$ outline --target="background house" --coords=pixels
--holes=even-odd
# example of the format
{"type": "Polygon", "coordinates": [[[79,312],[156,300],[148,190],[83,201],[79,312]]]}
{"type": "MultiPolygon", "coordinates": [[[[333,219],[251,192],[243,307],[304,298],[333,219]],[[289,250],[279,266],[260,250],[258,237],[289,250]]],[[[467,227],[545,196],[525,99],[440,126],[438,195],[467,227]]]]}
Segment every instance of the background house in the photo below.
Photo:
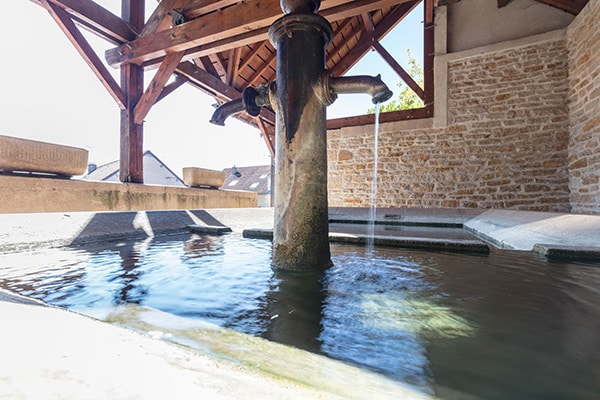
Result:
{"type": "MultiPolygon", "coordinates": [[[[181,178],[168,167],[155,155],[149,149],[143,153],[143,162],[144,182],[148,184],[174,186],[186,186],[181,178]]],[[[119,182],[119,160],[118,160],[99,166],[91,164],[88,169],[88,173],[82,178],[86,180],[99,181],[119,182]]]]}
{"type": "Polygon", "coordinates": [[[229,168],[222,170],[226,173],[225,182],[221,189],[244,191],[250,191],[258,193],[258,207],[271,207],[271,165],[262,165],[261,166],[235,167],[229,168]]]}

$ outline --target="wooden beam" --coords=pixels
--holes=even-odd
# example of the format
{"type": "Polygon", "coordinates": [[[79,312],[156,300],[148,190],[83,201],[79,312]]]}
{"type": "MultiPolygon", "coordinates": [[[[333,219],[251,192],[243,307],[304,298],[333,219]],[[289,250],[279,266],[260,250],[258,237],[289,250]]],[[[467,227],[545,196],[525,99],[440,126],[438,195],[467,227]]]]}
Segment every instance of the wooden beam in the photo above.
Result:
{"type": "Polygon", "coordinates": [[[177,67],[176,72],[187,78],[204,92],[222,101],[228,101],[241,97],[241,92],[234,88],[224,83],[220,79],[196,66],[190,62],[182,62],[177,67]]]}
{"type": "Polygon", "coordinates": [[[164,87],[164,88],[161,92],[158,98],[156,99],[155,104],[157,103],[166,97],[173,92],[178,88],[189,81],[184,77],[180,75],[176,74],[174,81],[173,81],[164,87]]]}
{"type": "Polygon", "coordinates": [[[181,52],[168,55],[162,63],[146,90],[137,103],[134,110],[134,124],[142,124],[144,119],[160,95],[167,82],[181,61],[183,54],[181,52]]]}
{"type": "Polygon", "coordinates": [[[191,0],[188,5],[184,8],[184,12],[186,16],[190,18],[194,18],[235,4],[239,3],[244,0],[191,0]]]}
{"type": "Polygon", "coordinates": [[[433,107],[434,101],[434,68],[435,46],[435,38],[434,31],[435,27],[434,18],[434,0],[424,0],[424,20],[423,35],[424,43],[423,52],[424,50],[423,59],[424,87],[424,99],[423,99],[425,107],[433,107]]]}
{"type": "Polygon", "coordinates": [[[386,49],[377,41],[373,42],[373,46],[382,57],[392,68],[400,77],[405,83],[420,99],[425,100],[425,95],[423,90],[413,79],[402,67],[386,49]]]}
{"type": "Polygon", "coordinates": [[[371,49],[373,40],[379,40],[391,30],[415,8],[419,4],[421,0],[412,0],[401,4],[397,6],[383,19],[376,25],[375,30],[371,35],[363,35],[354,47],[332,70],[333,76],[342,76],[371,49]]]}
{"type": "MultiPolygon", "coordinates": [[[[126,108],[121,111],[120,150],[120,171],[119,178],[121,182],[130,183],[144,183],[143,166],[143,125],[134,123],[134,110],[143,93],[144,86],[143,81],[143,68],[133,64],[129,64],[121,67],[121,86],[124,92],[126,99],[126,108]]],[[[142,29],[144,22],[144,0],[122,0],[122,13],[123,19],[129,23],[138,31],[142,29]]]]}
{"type": "Polygon", "coordinates": [[[135,31],[132,26],[116,15],[91,0],[32,0],[45,7],[44,3],[51,3],[59,7],[69,14],[74,19],[99,36],[112,43],[117,44],[133,40],[137,37],[135,31]]]}
{"type": "Polygon", "coordinates": [[[588,2],[588,0],[535,0],[544,4],[563,10],[574,15],[578,15],[588,2]]]}
{"type": "Polygon", "coordinates": [[[229,51],[229,56],[227,68],[226,73],[226,81],[225,81],[228,85],[232,86],[234,77],[238,76],[241,48],[237,48],[229,51]]]}
{"type": "MultiPolygon", "coordinates": [[[[256,41],[264,35],[265,31],[281,14],[279,6],[279,0],[261,0],[260,2],[252,1],[244,2],[195,19],[166,31],[157,32],[151,35],[139,38],[116,48],[107,50],[106,57],[109,64],[113,66],[119,66],[124,63],[134,63],[138,64],[147,63],[158,58],[163,57],[168,53],[188,50],[201,46],[205,48],[222,40],[227,40],[227,47],[222,43],[220,51],[239,47],[239,43],[231,40],[232,36],[243,35],[243,39],[247,40],[252,37],[256,41]]],[[[399,0],[355,0],[334,7],[323,9],[320,14],[331,21],[342,19],[396,4],[399,0]]],[[[193,58],[197,55],[186,53],[185,59],[193,58]]],[[[400,0],[405,3],[413,0],[400,0]]]]}
{"type": "MultiPolygon", "coordinates": [[[[416,119],[429,118],[433,116],[433,107],[424,107],[422,108],[395,111],[382,113],[380,115],[380,123],[390,122],[402,120],[416,119]]],[[[338,129],[349,126],[357,126],[374,124],[375,120],[374,114],[366,114],[364,115],[331,119],[327,121],[327,130],[338,129]]]]}
{"type": "Polygon", "coordinates": [[[226,69],[222,60],[218,53],[213,53],[208,55],[208,58],[211,62],[215,71],[220,79],[225,83],[227,83],[227,79],[226,75],[227,75],[226,69]]]}
{"type": "Polygon", "coordinates": [[[68,14],[61,8],[47,0],[42,0],[43,5],[82,57],[116,102],[121,109],[125,108],[125,96],[119,85],[109,72],[101,60],[73,22],[68,14]]]}
{"type": "Polygon", "coordinates": [[[267,147],[272,157],[276,156],[275,155],[275,148],[269,132],[268,131],[261,117],[257,116],[258,117],[254,117],[255,120],[267,147]]]}
{"type": "Polygon", "coordinates": [[[184,6],[188,4],[191,0],[161,0],[157,7],[149,18],[139,36],[147,36],[153,33],[169,28],[172,22],[172,11],[175,9],[179,11],[183,11],[184,6]]]}

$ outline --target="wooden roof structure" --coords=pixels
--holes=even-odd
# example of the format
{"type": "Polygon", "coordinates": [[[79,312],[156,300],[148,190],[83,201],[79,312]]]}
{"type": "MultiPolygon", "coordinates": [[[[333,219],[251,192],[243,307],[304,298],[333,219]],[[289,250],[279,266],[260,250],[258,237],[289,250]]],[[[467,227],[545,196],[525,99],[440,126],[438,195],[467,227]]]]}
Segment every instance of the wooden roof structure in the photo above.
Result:
{"type": "MultiPolygon", "coordinates": [[[[283,14],[278,0],[159,0],[150,17],[145,21],[146,0],[121,0],[121,15],[117,16],[93,0],[31,0],[46,9],[97,76],[121,109],[121,182],[142,182],[142,152],[143,121],[153,105],[185,83],[189,84],[210,95],[220,103],[239,98],[243,89],[275,80],[275,50],[267,38],[268,27],[283,14]],[[103,55],[96,54],[79,29],[87,30],[115,45],[103,55]],[[144,90],[143,71],[148,68],[157,69],[154,77],[144,90]],[[108,66],[120,69],[121,79],[118,83],[109,72],[108,66]]],[[[342,76],[371,49],[377,51],[406,84],[424,101],[424,108],[382,114],[381,122],[431,116],[433,112],[433,18],[435,5],[454,3],[461,0],[322,0],[319,14],[328,19],[333,28],[334,36],[326,51],[326,66],[334,76],[342,76]],[[420,87],[379,41],[422,2],[424,6],[423,26],[424,32],[424,87],[420,87]]],[[[273,111],[265,107],[256,118],[241,112],[237,117],[258,127],[270,151],[274,155],[275,118],[273,111]]],[[[577,15],[588,0],[537,0],[577,15]]],[[[372,114],[328,121],[328,128],[366,124],[374,121],[372,114]]],[[[507,5],[510,0],[498,0],[498,8],[507,5]]]]}

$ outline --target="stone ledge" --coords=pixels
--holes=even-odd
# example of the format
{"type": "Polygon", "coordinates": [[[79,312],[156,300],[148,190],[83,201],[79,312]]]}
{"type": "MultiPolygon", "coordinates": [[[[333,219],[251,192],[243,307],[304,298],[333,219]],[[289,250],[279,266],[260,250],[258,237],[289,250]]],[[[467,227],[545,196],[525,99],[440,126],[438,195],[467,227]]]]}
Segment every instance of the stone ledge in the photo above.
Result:
{"type": "Polygon", "coordinates": [[[592,261],[596,262],[600,260],[600,247],[569,246],[562,246],[543,244],[535,244],[532,251],[551,259],[569,260],[592,261]]]}
{"type": "Polygon", "coordinates": [[[256,193],[235,191],[151,185],[59,179],[53,179],[34,177],[6,176],[0,175],[0,213],[28,213],[51,212],[95,211],[169,210],[174,209],[239,208],[257,208],[258,198],[256,193]]]}
{"type": "Polygon", "coordinates": [[[84,149],[30,140],[0,135],[0,170],[11,172],[32,172],[53,174],[65,176],[83,175],[86,171],[88,159],[88,151],[84,149]]]}
{"type": "MultiPolygon", "coordinates": [[[[451,239],[411,237],[404,237],[375,235],[373,238],[373,245],[378,246],[409,248],[417,249],[438,250],[457,252],[485,254],[489,254],[490,250],[488,245],[479,240],[451,239]]],[[[346,243],[360,245],[368,245],[368,235],[359,234],[333,233],[329,233],[329,242],[336,243],[346,243]]],[[[243,231],[243,237],[247,238],[262,239],[272,239],[273,235],[273,231],[269,229],[247,229],[243,231]]]]}
{"type": "Polygon", "coordinates": [[[193,224],[195,225],[188,225],[188,227],[191,232],[198,233],[217,235],[221,235],[227,233],[231,233],[232,231],[231,227],[223,226],[201,225],[193,224]]]}

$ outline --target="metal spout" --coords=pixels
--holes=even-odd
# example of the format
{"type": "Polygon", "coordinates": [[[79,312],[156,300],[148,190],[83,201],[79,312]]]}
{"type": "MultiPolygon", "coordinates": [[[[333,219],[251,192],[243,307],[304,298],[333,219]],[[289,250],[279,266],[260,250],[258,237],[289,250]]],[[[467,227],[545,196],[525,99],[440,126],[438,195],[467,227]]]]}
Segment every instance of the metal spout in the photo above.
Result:
{"type": "Polygon", "coordinates": [[[269,105],[269,90],[270,84],[263,85],[260,85],[255,88],[249,87],[244,90],[241,98],[227,102],[221,105],[216,109],[211,118],[210,123],[221,126],[225,126],[225,121],[228,117],[245,111],[252,116],[258,116],[260,113],[260,109],[262,106],[269,105]]]}
{"type": "Polygon", "coordinates": [[[221,126],[225,126],[225,121],[228,117],[239,113],[245,111],[245,108],[242,97],[238,99],[234,100],[224,103],[217,108],[214,112],[210,120],[210,123],[221,126]]]}
{"type": "Polygon", "coordinates": [[[325,81],[328,85],[328,94],[332,101],[337,97],[337,94],[346,93],[365,93],[371,95],[373,104],[385,102],[393,96],[393,93],[381,79],[380,75],[375,76],[359,75],[358,76],[342,77],[330,77],[325,81]]]}

